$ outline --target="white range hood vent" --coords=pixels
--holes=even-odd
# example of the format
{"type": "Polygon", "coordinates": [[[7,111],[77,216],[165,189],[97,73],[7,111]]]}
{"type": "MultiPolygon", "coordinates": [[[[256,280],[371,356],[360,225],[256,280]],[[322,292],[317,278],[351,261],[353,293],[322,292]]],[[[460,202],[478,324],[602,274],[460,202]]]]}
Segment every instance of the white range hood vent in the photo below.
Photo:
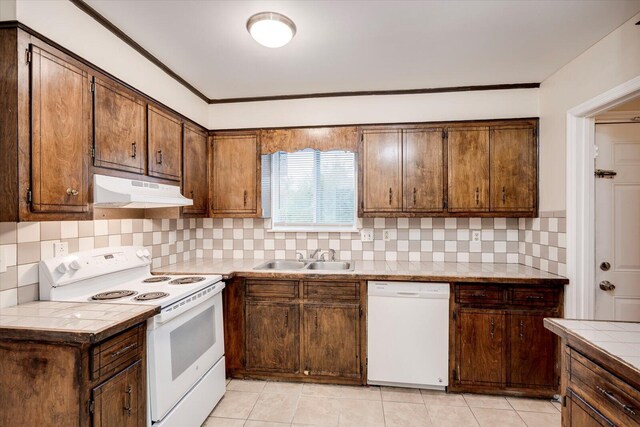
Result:
{"type": "Polygon", "coordinates": [[[94,207],[103,208],[156,208],[189,206],[193,205],[193,200],[182,196],[179,186],[169,185],[143,181],[94,174],[94,207]]]}

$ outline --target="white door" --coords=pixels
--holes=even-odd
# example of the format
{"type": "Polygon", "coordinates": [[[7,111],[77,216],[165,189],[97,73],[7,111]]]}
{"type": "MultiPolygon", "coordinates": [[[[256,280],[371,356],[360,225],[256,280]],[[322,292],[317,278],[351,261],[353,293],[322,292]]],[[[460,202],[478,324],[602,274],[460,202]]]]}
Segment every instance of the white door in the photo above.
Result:
{"type": "Polygon", "coordinates": [[[597,173],[595,182],[596,194],[595,208],[596,216],[596,239],[595,264],[596,319],[607,320],[640,321],[640,123],[621,123],[617,124],[597,124],[595,141],[598,148],[598,155],[596,159],[596,169],[616,171],[616,175],[611,178],[598,178],[597,173]]]}

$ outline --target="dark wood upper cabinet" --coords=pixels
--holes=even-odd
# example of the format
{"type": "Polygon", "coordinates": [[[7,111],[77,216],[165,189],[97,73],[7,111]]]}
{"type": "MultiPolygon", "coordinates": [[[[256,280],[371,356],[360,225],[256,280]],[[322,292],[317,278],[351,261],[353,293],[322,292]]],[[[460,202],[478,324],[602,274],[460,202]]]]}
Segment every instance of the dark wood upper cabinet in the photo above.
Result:
{"type": "Polygon", "coordinates": [[[145,425],[146,419],[146,408],[144,404],[145,400],[142,394],[147,392],[144,385],[144,378],[142,361],[138,361],[129,367],[92,390],[92,399],[94,403],[94,412],[92,418],[92,426],[97,427],[117,426],[128,427],[135,427],[145,425]]]}
{"type": "Polygon", "coordinates": [[[514,313],[509,315],[510,341],[509,362],[510,383],[515,386],[534,386],[553,388],[557,382],[557,339],[554,334],[544,328],[543,321],[544,317],[556,317],[558,313],[553,312],[545,314],[527,313],[514,313]]]}
{"type": "Polygon", "coordinates": [[[164,111],[149,105],[148,110],[148,175],[175,181],[181,181],[182,157],[182,124],[180,120],[164,111]]]}
{"type": "Polygon", "coordinates": [[[257,132],[232,132],[215,134],[212,143],[212,183],[211,187],[212,215],[251,216],[259,216],[261,212],[259,200],[260,194],[260,146],[257,132]]]}
{"type": "Polygon", "coordinates": [[[266,371],[299,372],[299,305],[289,303],[277,303],[257,301],[247,301],[245,306],[246,326],[246,366],[248,370],[266,371]]]}
{"type": "Polygon", "coordinates": [[[113,83],[94,76],[94,166],[142,174],[145,170],[146,158],[146,103],[126,90],[113,83]]]}
{"type": "Polygon", "coordinates": [[[535,209],[535,190],[537,177],[536,168],[536,157],[535,128],[531,126],[521,127],[505,127],[493,127],[490,132],[490,186],[491,198],[490,205],[492,211],[530,211],[535,209]]]}
{"type": "Polygon", "coordinates": [[[305,304],[303,308],[303,326],[304,366],[305,374],[316,375],[359,378],[361,374],[360,351],[360,329],[359,304],[305,304]]]}
{"type": "Polygon", "coordinates": [[[31,211],[43,213],[79,213],[88,211],[88,161],[91,142],[91,100],[90,83],[87,71],[78,63],[58,54],[55,50],[31,45],[31,59],[30,63],[31,87],[31,211]]]}
{"type": "Polygon", "coordinates": [[[409,212],[442,212],[444,208],[444,187],[445,183],[444,168],[444,146],[443,129],[437,128],[433,129],[413,129],[403,131],[403,210],[409,212]]]}
{"type": "Polygon", "coordinates": [[[206,133],[194,127],[185,124],[184,129],[184,146],[183,153],[184,157],[183,174],[183,192],[186,197],[193,199],[193,205],[184,207],[182,211],[186,214],[197,215],[206,215],[208,212],[208,201],[209,197],[208,186],[208,143],[206,133]]]}
{"type": "Polygon", "coordinates": [[[362,178],[361,211],[365,213],[370,212],[396,212],[402,210],[402,131],[397,129],[362,130],[361,165],[360,171],[362,178]]]}
{"type": "Polygon", "coordinates": [[[489,211],[489,179],[490,175],[489,136],[489,127],[476,127],[474,128],[452,128],[448,130],[448,210],[452,212],[478,212],[489,211]]]}
{"type": "Polygon", "coordinates": [[[504,384],[506,380],[503,347],[505,343],[505,314],[501,311],[463,309],[457,314],[458,342],[458,374],[460,383],[485,384],[504,384]]]}

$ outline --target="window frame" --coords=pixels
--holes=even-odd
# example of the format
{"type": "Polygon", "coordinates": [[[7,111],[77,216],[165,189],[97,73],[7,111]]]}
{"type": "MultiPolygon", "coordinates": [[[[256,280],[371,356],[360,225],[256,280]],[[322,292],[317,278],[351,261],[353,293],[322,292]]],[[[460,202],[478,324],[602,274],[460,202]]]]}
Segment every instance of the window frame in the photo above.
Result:
{"type": "MultiPolygon", "coordinates": [[[[293,225],[276,224],[275,220],[276,212],[276,194],[279,189],[276,186],[279,180],[274,179],[275,170],[274,163],[275,158],[271,157],[271,162],[270,191],[271,195],[270,206],[271,211],[270,226],[266,231],[276,233],[283,232],[358,232],[361,227],[361,223],[358,217],[358,210],[357,206],[358,200],[358,153],[352,152],[354,155],[354,188],[353,209],[354,213],[352,223],[348,225],[338,224],[297,223],[293,225]]],[[[314,151],[322,153],[322,150],[313,149],[314,151]]],[[[333,151],[343,151],[348,152],[347,150],[330,150],[333,151]]],[[[280,155],[282,152],[270,154],[276,154],[280,155]]],[[[314,202],[317,206],[317,198],[314,202]]],[[[317,196],[317,191],[313,197],[317,196]]]]}

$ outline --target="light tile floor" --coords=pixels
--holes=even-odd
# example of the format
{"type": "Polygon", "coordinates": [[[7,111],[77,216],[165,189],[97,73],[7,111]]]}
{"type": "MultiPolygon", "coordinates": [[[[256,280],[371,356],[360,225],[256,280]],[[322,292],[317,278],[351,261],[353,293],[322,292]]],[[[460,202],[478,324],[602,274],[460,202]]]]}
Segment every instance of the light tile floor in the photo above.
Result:
{"type": "Polygon", "coordinates": [[[452,427],[480,426],[497,427],[557,427],[561,425],[560,404],[546,400],[465,394],[450,394],[435,391],[385,387],[363,387],[238,380],[232,380],[227,385],[226,393],[202,427],[235,426],[259,427],[304,426],[311,425],[393,427],[399,426],[452,427]]]}

